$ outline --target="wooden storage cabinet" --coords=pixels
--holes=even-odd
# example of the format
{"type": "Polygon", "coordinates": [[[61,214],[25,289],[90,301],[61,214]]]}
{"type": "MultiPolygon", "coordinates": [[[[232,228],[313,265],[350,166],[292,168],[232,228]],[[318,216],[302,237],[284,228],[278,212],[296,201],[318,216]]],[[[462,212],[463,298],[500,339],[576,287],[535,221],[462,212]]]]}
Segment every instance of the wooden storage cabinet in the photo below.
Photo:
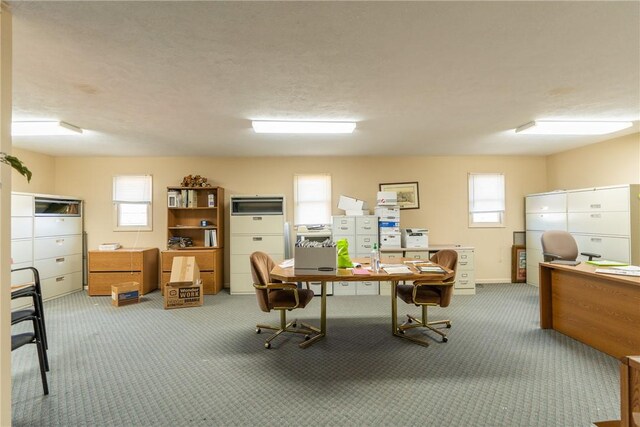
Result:
{"type": "Polygon", "coordinates": [[[174,257],[180,256],[195,257],[203,284],[203,292],[206,294],[216,294],[222,290],[223,286],[222,266],[223,264],[223,249],[216,249],[214,250],[170,250],[162,251],[161,260],[162,269],[161,288],[163,288],[164,284],[169,282],[174,257]]]}
{"type": "Polygon", "coordinates": [[[88,252],[88,265],[89,275],[88,292],[90,296],[111,295],[111,285],[126,282],[135,281],[141,284],[141,294],[149,293],[158,287],[158,248],[127,249],[123,248],[111,251],[92,250],[88,252]]]}

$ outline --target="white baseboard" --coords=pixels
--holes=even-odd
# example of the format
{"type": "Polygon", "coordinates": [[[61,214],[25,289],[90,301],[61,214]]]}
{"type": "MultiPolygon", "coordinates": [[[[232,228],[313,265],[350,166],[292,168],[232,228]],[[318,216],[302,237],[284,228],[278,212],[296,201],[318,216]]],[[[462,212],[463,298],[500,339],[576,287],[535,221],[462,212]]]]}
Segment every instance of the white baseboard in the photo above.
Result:
{"type": "Polygon", "coordinates": [[[482,279],[476,280],[477,285],[478,284],[510,284],[511,282],[510,278],[504,279],[506,278],[496,278],[494,279],[482,279]]]}

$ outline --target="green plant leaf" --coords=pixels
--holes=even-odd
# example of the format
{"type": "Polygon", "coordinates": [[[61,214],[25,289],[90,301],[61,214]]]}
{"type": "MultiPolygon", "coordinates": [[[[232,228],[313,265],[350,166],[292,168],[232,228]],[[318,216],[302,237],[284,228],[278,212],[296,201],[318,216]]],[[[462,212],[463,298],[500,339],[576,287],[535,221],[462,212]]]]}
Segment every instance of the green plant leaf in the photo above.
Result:
{"type": "Polygon", "coordinates": [[[30,182],[32,175],[32,173],[24,163],[15,156],[8,155],[5,153],[0,153],[0,162],[10,165],[14,169],[19,173],[27,178],[27,181],[30,182]]]}

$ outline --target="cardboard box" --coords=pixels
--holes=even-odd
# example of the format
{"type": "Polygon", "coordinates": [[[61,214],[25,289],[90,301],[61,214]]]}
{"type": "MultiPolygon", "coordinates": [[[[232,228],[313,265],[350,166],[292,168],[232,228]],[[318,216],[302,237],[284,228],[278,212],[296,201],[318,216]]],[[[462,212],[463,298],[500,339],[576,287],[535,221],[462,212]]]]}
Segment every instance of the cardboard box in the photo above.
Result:
{"type": "Polygon", "coordinates": [[[199,269],[194,257],[173,257],[170,281],[164,285],[164,309],[201,306],[204,302],[202,280],[201,282],[199,269]]]}
{"type": "Polygon", "coordinates": [[[367,203],[365,201],[341,195],[339,198],[338,207],[340,209],[347,211],[347,210],[351,211],[366,210],[368,209],[367,203]]]}
{"type": "Polygon", "coordinates": [[[126,283],[115,284],[111,286],[112,305],[118,307],[126,305],[134,304],[139,302],[140,294],[140,284],[137,282],[124,282],[126,283]]]}
{"type": "Polygon", "coordinates": [[[378,191],[377,194],[377,206],[393,206],[397,205],[397,192],[389,191],[378,191]]]}
{"type": "Polygon", "coordinates": [[[296,247],[294,257],[294,268],[295,274],[324,275],[335,275],[337,271],[337,247],[296,247]]]}

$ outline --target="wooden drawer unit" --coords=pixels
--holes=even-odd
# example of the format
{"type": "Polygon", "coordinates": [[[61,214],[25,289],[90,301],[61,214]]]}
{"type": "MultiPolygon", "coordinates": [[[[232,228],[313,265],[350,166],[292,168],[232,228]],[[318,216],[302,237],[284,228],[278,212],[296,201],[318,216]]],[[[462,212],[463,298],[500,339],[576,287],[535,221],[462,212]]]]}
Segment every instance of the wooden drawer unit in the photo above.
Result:
{"type": "Polygon", "coordinates": [[[158,248],[144,248],[142,249],[120,249],[113,251],[103,251],[93,250],[88,252],[88,260],[89,280],[88,287],[90,296],[105,295],[111,295],[111,285],[131,281],[139,282],[141,286],[141,293],[146,294],[158,288],[158,248]]]}
{"type": "Polygon", "coordinates": [[[214,249],[210,250],[170,250],[162,251],[161,259],[162,271],[162,280],[161,284],[167,283],[169,280],[174,257],[180,256],[187,257],[191,256],[195,257],[203,284],[203,292],[206,294],[216,294],[222,289],[223,285],[222,264],[223,266],[222,257],[223,249],[214,249]]]}

